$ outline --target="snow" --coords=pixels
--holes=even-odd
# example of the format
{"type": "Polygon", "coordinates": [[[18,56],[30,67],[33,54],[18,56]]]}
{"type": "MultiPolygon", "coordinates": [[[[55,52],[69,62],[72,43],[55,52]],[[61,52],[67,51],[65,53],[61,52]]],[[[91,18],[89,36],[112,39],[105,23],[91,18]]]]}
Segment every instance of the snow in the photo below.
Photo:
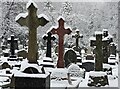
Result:
{"type": "Polygon", "coordinates": [[[40,74],[27,74],[19,71],[15,73],[14,76],[17,77],[25,77],[38,78],[46,78],[49,74],[50,73],[40,74]]]}
{"type": "Polygon", "coordinates": [[[32,3],[35,7],[36,8],[38,8],[37,4],[32,0],[29,0],[26,6],[26,8],[27,10],[32,3]]]}
{"type": "Polygon", "coordinates": [[[43,57],[43,61],[44,60],[52,61],[52,59],[48,57],[43,57]]]}
{"type": "Polygon", "coordinates": [[[101,35],[104,34],[100,31],[95,31],[95,35],[101,35]]]}
{"type": "Polygon", "coordinates": [[[45,14],[42,14],[38,15],[38,17],[39,18],[43,17],[44,18],[48,21],[49,21],[49,19],[45,14]]]}
{"type": "Polygon", "coordinates": [[[59,16],[57,19],[58,22],[61,18],[62,19],[65,21],[65,18],[63,16],[59,16]]]}
{"type": "Polygon", "coordinates": [[[98,77],[104,76],[108,74],[107,73],[102,71],[90,71],[89,76],[98,77]]]}
{"type": "Polygon", "coordinates": [[[21,63],[21,66],[20,71],[24,71],[26,68],[31,67],[35,68],[41,73],[43,72],[41,70],[42,66],[38,66],[38,64],[31,64],[25,61],[21,63]]]}
{"type": "Polygon", "coordinates": [[[108,29],[104,29],[101,31],[105,32],[103,31],[108,31],[108,29]]]}
{"type": "Polygon", "coordinates": [[[79,32],[79,29],[74,30],[77,32],[79,32]]]}
{"type": "Polygon", "coordinates": [[[105,41],[111,39],[109,38],[113,38],[113,36],[109,34],[108,36],[102,39],[102,41],[105,41]]]}
{"type": "Polygon", "coordinates": [[[95,60],[83,60],[82,63],[89,62],[95,63],[95,60]]]}
{"type": "Polygon", "coordinates": [[[96,37],[90,37],[89,40],[96,40],[96,37]]]}
{"type": "Polygon", "coordinates": [[[51,78],[67,78],[68,69],[60,68],[56,68],[52,71],[51,75],[51,78]]]}
{"type": "Polygon", "coordinates": [[[111,68],[109,64],[103,64],[103,68],[111,69],[109,68],[111,68]]]}
{"type": "Polygon", "coordinates": [[[22,13],[18,14],[15,18],[15,21],[18,21],[21,17],[26,18],[28,16],[28,12],[24,13],[22,13]]]}

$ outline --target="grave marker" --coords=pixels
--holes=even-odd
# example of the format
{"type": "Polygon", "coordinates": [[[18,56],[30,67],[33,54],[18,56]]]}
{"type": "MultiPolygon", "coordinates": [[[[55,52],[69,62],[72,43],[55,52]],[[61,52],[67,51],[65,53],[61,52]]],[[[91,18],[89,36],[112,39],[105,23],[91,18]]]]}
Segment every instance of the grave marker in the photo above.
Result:
{"type": "Polygon", "coordinates": [[[17,41],[14,36],[15,35],[11,35],[11,39],[7,41],[9,42],[7,43],[10,43],[10,48],[11,56],[9,56],[14,58],[15,56],[16,58],[15,53],[15,52],[17,41]]]}
{"type": "Polygon", "coordinates": [[[55,40],[55,38],[56,37],[52,36],[51,32],[48,32],[46,37],[45,35],[43,38],[45,40],[47,40],[47,46],[46,57],[50,57],[51,59],[51,40],[55,40]]]}
{"type": "Polygon", "coordinates": [[[77,28],[76,32],[72,37],[76,39],[76,47],[74,49],[77,51],[79,51],[80,47],[79,49],[79,39],[83,37],[83,36],[79,34],[79,30],[77,28]]]}
{"type": "Polygon", "coordinates": [[[65,62],[65,66],[66,68],[69,64],[73,63],[76,63],[77,61],[77,56],[75,52],[75,50],[74,52],[71,48],[70,50],[66,51],[64,57],[65,62]]]}
{"type": "Polygon", "coordinates": [[[95,53],[95,71],[102,71],[103,69],[103,59],[102,46],[102,33],[100,32],[96,32],[96,39],[95,40],[91,40],[91,46],[96,46],[95,53]]]}
{"type": "Polygon", "coordinates": [[[54,28],[51,30],[52,34],[57,34],[59,37],[59,46],[58,44],[59,48],[58,46],[59,50],[58,57],[57,67],[60,68],[64,68],[64,56],[63,58],[64,50],[64,45],[63,47],[64,39],[64,35],[66,34],[70,34],[71,32],[71,30],[69,28],[65,29],[64,24],[65,20],[64,22],[63,18],[61,18],[58,20],[59,26],[56,30],[56,28],[54,28]]]}
{"type": "Polygon", "coordinates": [[[116,44],[114,43],[110,43],[110,54],[117,56],[116,55],[116,44]]]}
{"type": "Polygon", "coordinates": [[[37,34],[36,36],[37,32],[37,28],[40,26],[38,25],[42,26],[46,25],[48,22],[49,21],[45,19],[44,16],[37,16],[37,5],[33,2],[31,2],[27,4],[27,8],[28,12],[27,14],[23,14],[23,13],[17,16],[16,18],[16,22],[17,22],[22,26],[27,26],[29,29],[29,35],[28,39],[29,37],[28,48],[28,57],[29,63],[37,63],[38,52],[37,51],[37,34]]]}

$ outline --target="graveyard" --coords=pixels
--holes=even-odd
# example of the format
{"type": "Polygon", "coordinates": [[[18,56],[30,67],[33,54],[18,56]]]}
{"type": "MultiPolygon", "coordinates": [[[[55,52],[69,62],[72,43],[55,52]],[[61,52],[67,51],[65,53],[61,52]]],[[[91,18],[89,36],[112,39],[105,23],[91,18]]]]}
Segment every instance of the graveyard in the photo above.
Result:
{"type": "Polygon", "coordinates": [[[41,12],[38,3],[32,0],[28,0],[30,1],[24,3],[26,7],[24,13],[21,12],[16,15],[14,19],[14,23],[18,24],[19,30],[21,27],[23,34],[26,29],[27,32],[27,36],[19,38],[19,36],[14,33],[11,34],[7,37],[5,37],[5,32],[0,38],[0,89],[56,89],[58,88],[63,89],[74,89],[89,88],[108,87],[106,88],[114,87],[118,87],[118,83],[119,77],[118,73],[119,61],[120,61],[119,57],[118,42],[115,41],[115,37],[110,33],[109,29],[103,28],[100,30],[96,30],[92,32],[89,38],[86,37],[79,28],[73,28],[65,22],[67,22],[65,17],[59,14],[57,18],[54,18],[56,22],[51,25],[47,25],[52,22],[48,13],[47,16],[45,13],[41,12]],[[87,40],[88,46],[84,45],[86,44],[81,45],[84,41],[85,37],[87,40]],[[41,34],[44,27],[46,30],[46,27],[50,28],[45,31],[45,34],[41,34]],[[40,34],[42,40],[38,40],[40,34]],[[38,32],[39,29],[39,34],[38,32]]]}

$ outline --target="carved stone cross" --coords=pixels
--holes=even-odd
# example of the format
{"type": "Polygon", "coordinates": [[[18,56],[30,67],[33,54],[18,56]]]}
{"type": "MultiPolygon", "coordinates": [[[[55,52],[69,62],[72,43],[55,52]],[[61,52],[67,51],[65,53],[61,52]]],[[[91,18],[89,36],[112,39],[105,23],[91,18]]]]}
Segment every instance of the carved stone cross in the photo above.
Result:
{"type": "Polygon", "coordinates": [[[76,52],[78,50],[79,46],[79,38],[82,38],[84,36],[80,36],[79,31],[77,28],[76,33],[76,34],[72,36],[72,37],[76,39],[76,52]]]}
{"type": "Polygon", "coordinates": [[[103,55],[102,51],[103,53],[102,48],[102,33],[96,33],[96,39],[95,40],[91,40],[91,44],[89,45],[94,46],[96,46],[95,51],[95,71],[103,71],[103,55]]]}
{"type": "Polygon", "coordinates": [[[37,34],[36,36],[37,32],[37,28],[40,26],[38,25],[42,26],[46,25],[48,22],[49,21],[45,19],[44,16],[40,17],[37,16],[37,7],[35,3],[33,2],[28,2],[27,6],[28,14],[23,14],[25,15],[16,17],[16,22],[17,22],[22,26],[27,26],[29,29],[29,35],[28,50],[28,57],[29,63],[37,63],[37,59],[38,55],[37,50],[37,34]]]}
{"type": "Polygon", "coordinates": [[[59,48],[58,46],[59,51],[58,54],[58,58],[57,67],[60,68],[64,68],[64,60],[63,56],[64,52],[64,45],[63,47],[64,41],[64,35],[66,34],[70,34],[72,32],[69,28],[65,29],[64,26],[64,22],[66,22],[62,19],[64,18],[61,18],[58,20],[59,26],[57,29],[54,28],[51,30],[52,34],[57,34],[59,37],[59,46],[58,44],[59,48]]]}
{"type": "Polygon", "coordinates": [[[7,41],[9,42],[7,43],[10,43],[10,47],[11,57],[14,56],[15,56],[15,52],[17,41],[17,39],[15,39],[14,35],[11,35],[11,39],[7,41]]]}
{"type": "Polygon", "coordinates": [[[43,38],[45,40],[47,40],[47,48],[46,57],[50,57],[51,59],[51,40],[55,40],[55,38],[56,37],[52,36],[51,32],[48,32],[46,37],[45,35],[43,38]]]}

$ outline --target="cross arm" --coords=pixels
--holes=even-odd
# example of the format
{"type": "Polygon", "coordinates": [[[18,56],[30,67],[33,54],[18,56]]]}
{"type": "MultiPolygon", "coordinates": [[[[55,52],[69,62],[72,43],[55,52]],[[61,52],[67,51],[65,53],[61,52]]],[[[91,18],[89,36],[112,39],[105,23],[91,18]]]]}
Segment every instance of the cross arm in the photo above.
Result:
{"type": "Polygon", "coordinates": [[[91,40],[90,42],[90,46],[96,46],[96,41],[95,40],[91,40]]]}
{"type": "Polygon", "coordinates": [[[46,34],[43,38],[45,41],[47,38],[46,34]]]}
{"type": "Polygon", "coordinates": [[[28,16],[25,16],[26,15],[28,14],[22,13],[22,15],[21,14],[15,17],[17,18],[14,20],[22,26],[27,26],[27,22],[26,24],[28,16]],[[22,16],[23,14],[24,16],[22,16]]]}
{"type": "Polygon", "coordinates": [[[38,26],[40,25],[41,26],[45,26],[49,21],[43,17],[39,17],[41,18],[38,18],[38,24],[37,22],[38,26]]]}
{"type": "Polygon", "coordinates": [[[67,33],[69,35],[72,31],[71,32],[70,28],[68,28],[64,30],[66,35],[67,33]]]}
{"type": "Polygon", "coordinates": [[[51,39],[54,41],[56,39],[53,35],[51,39]]]}
{"type": "Polygon", "coordinates": [[[57,29],[53,28],[51,31],[52,34],[58,34],[57,29]]]}

